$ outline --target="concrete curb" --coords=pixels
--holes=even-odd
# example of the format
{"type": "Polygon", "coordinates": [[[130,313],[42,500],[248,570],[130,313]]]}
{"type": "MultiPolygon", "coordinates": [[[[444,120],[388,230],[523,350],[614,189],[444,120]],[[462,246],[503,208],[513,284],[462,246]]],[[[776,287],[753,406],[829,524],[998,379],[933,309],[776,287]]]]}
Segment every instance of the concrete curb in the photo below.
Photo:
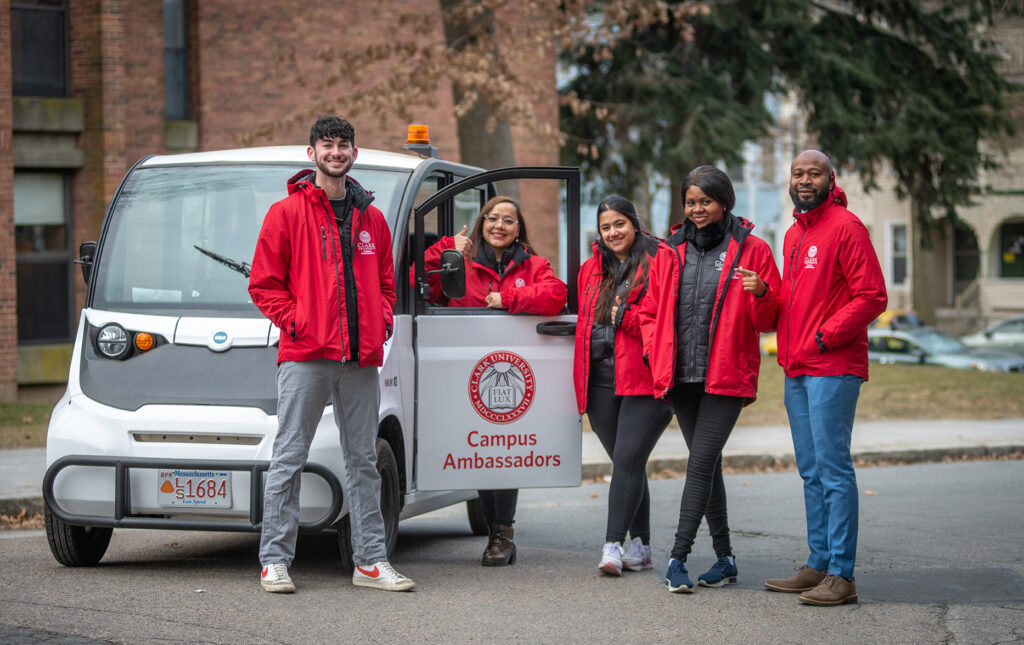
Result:
{"type": "MultiPolygon", "coordinates": [[[[972,446],[932,449],[865,452],[852,454],[857,467],[896,464],[934,463],[938,462],[1000,458],[1024,458],[1024,445],[1007,445],[1003,446],[972,446]]],[[[723,468],[740,471],[796,470],[795,455],[723,455],[723,468]]],[[[687,457],[650,459],[646,469],[650,475],[671,469],[684,475],[687,466],[687,457]]],[[[582,477],[584,481],[598,479],[611,475],[612,463],[589,463],[583,465],[582,477]]]]}
{"type": "MultiPolygon", "coordinates": [[[[1024,445],[1004,445],[1000,446],[972,446],[913,450],[873,451],[853,454],[857,467],[876,465],[928,463],[999,458],[1024,458],[1024,445]]],[[[729,470],[739,471],[796,470],[795,457],[790,454],[784,455],[723,455],[723,466],[729,470]]],[[[43,498],[39,497],[0,499],[0,515],[18,515],[23,511],[29,515],[43,512],[44,507],[43,498]]],[[[687,465],[687,457],[673,457],[649,459],[647,470],[650,475],[670,470],[684,475],[687,465]]],[[[582,478],[584,482],[600,479],[611,475],[613,465],[609,462],[583,463],[582,478]]]]}

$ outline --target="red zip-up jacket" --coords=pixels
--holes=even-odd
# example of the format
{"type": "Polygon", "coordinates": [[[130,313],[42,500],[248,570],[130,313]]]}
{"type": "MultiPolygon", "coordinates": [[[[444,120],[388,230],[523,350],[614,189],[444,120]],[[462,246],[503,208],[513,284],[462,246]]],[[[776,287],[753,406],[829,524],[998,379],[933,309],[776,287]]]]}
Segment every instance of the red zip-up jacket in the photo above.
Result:
{"type": "Polygon", "coordinates": [[[350,338],[345,291],[355,288],[358,319],[359,366],[380,366],[383,362],[383,344],[392,329],[395,297],[391,236],[386,220],[378,209],[371,205],[372,196],[350,177],[346,179],[346,190],[351,192],[353,206],[351,234],[352,262],[355,285],[345,284],[339,227],[325,192],[314,185],[315,172],[304,169],[288,181],[289,196],[271,206],[264,220],[253,257],[249,292],[256,307],[280,329],[278,361],[303,361],[323,358],[344,361],[350,356],[350,338]]]}
{"type": "MultiPolygon", "coordinates": [[[[760,361],[759,332],[774,331],[778,307],[777,294],[781,284],[778,269],[767,243],[751,234],[753,223],[735,216],[717,289],[710,330],[709,354],[705,389],[706,393],[749,398],[751,403],[756,397],[760,361]],[[742,276],[735,270],[737,266],[756,272],[766,284],[768,292],[759,298],[742,289],[742,276]]],[[[676,338],[679,286],[685,260],[686,246],[685,241],[668,254],[658,254],[648,291],[641,305],[640,316],[644,352],[651,369],[656,397],[664,397],[675,384],[676,338]]]]}
{"type": "Polygon", "coordinates": [[[794,213],[795,221],[785,235],[783,281],[781,290],[778,325],[778,362],[789,377],[804,375],[821,376],[854,375],[868,379],[867,326],[887,307],[887,296],[883,274],[866,228],[860,220],[846,208],[845,194],[837,187],[825,203],[806,213],[794,213]],[[823,353],[816,340],[819,330],[826,349],[823,353]]]}
{"type": "MultiPolygon", "coordinates": [[[[475,260],[465,258],[466,274],[466,292],[464,297],[449,301],[443,294],[439,274],[429,274],[430,302],[455,307],[486,307],[486,297],[491,291],[501,293],[503,307],[511,313],[523,313],[543,315],[555,315],[562,311],[567,301],[567,287],[553,272],[547,260],[531,253],[516,243],[512,258],[503,275],[499,276],[495,268],[475,260]]],[[[437,270],[440,266],[440,258],[442,250],[454,248],[454,238],[446,235],[429,247],[424,254],[425,271],[437,270]]]]}
{"type": "MultiPolygon", "coordinates": [[[[637,267],[630,292],[621,306],[621,320],[616,330],[614,347],[615,377],[615,389],[617,395],[652,395],[654,390],[650,370],[643,360],[643,345],[638,314],[640,303],[649,288],[640,282],[642,267],[637,267]]],[[[602,276],[601,257],[595,241],[592,245],[593,255],[580,268],[578,281],[579,307],[575,338],[574,367],[574,383],[579,413],[583,414],[587,407],[587,393],[589,382],[592,331],[602,276]]],[[[669,247],[652,239],[648,251],[648,282],[657,255],[673,253],[669,247]]]]}

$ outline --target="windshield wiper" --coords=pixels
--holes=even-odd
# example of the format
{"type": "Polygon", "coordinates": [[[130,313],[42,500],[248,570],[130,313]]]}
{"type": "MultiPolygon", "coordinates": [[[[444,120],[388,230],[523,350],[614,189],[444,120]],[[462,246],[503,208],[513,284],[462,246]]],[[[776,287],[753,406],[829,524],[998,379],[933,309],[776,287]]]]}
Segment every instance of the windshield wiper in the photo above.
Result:
{"type": "Polygon", "coordinates": [[[236,261],[203,248],[194,244],[194,248],[207,256],[241,274],[248,278],[251,272],[251,264],[244,262],[236,261]]]}

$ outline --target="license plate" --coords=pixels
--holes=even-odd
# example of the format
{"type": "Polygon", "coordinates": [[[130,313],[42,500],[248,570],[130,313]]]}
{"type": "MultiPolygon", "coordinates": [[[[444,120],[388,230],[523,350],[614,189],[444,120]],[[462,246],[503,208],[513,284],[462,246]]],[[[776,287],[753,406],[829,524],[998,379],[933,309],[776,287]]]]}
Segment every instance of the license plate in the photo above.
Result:
{"type": "Polygon", "coordinates": [[[157,484],[159,505],[165,507],[200,507],[231,508],[231,471],[179,470],[159,470],[157,484]]]}

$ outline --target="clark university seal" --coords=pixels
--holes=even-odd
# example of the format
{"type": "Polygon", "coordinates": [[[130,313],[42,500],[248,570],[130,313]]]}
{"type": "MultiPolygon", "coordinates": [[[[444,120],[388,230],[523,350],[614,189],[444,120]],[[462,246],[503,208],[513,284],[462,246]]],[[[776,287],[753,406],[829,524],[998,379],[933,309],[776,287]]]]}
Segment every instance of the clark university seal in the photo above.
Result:
{"type": "Polygon", "coordinates": [[[533,370],[525,359],[514,353],[506,351],[495,351],[483,357],[473,368],[469,382],[469,395],[474,410],[487,421],[496,424],[507,424],[515,421],[525,414],[534,400],[536,387],[533,370]]]}

